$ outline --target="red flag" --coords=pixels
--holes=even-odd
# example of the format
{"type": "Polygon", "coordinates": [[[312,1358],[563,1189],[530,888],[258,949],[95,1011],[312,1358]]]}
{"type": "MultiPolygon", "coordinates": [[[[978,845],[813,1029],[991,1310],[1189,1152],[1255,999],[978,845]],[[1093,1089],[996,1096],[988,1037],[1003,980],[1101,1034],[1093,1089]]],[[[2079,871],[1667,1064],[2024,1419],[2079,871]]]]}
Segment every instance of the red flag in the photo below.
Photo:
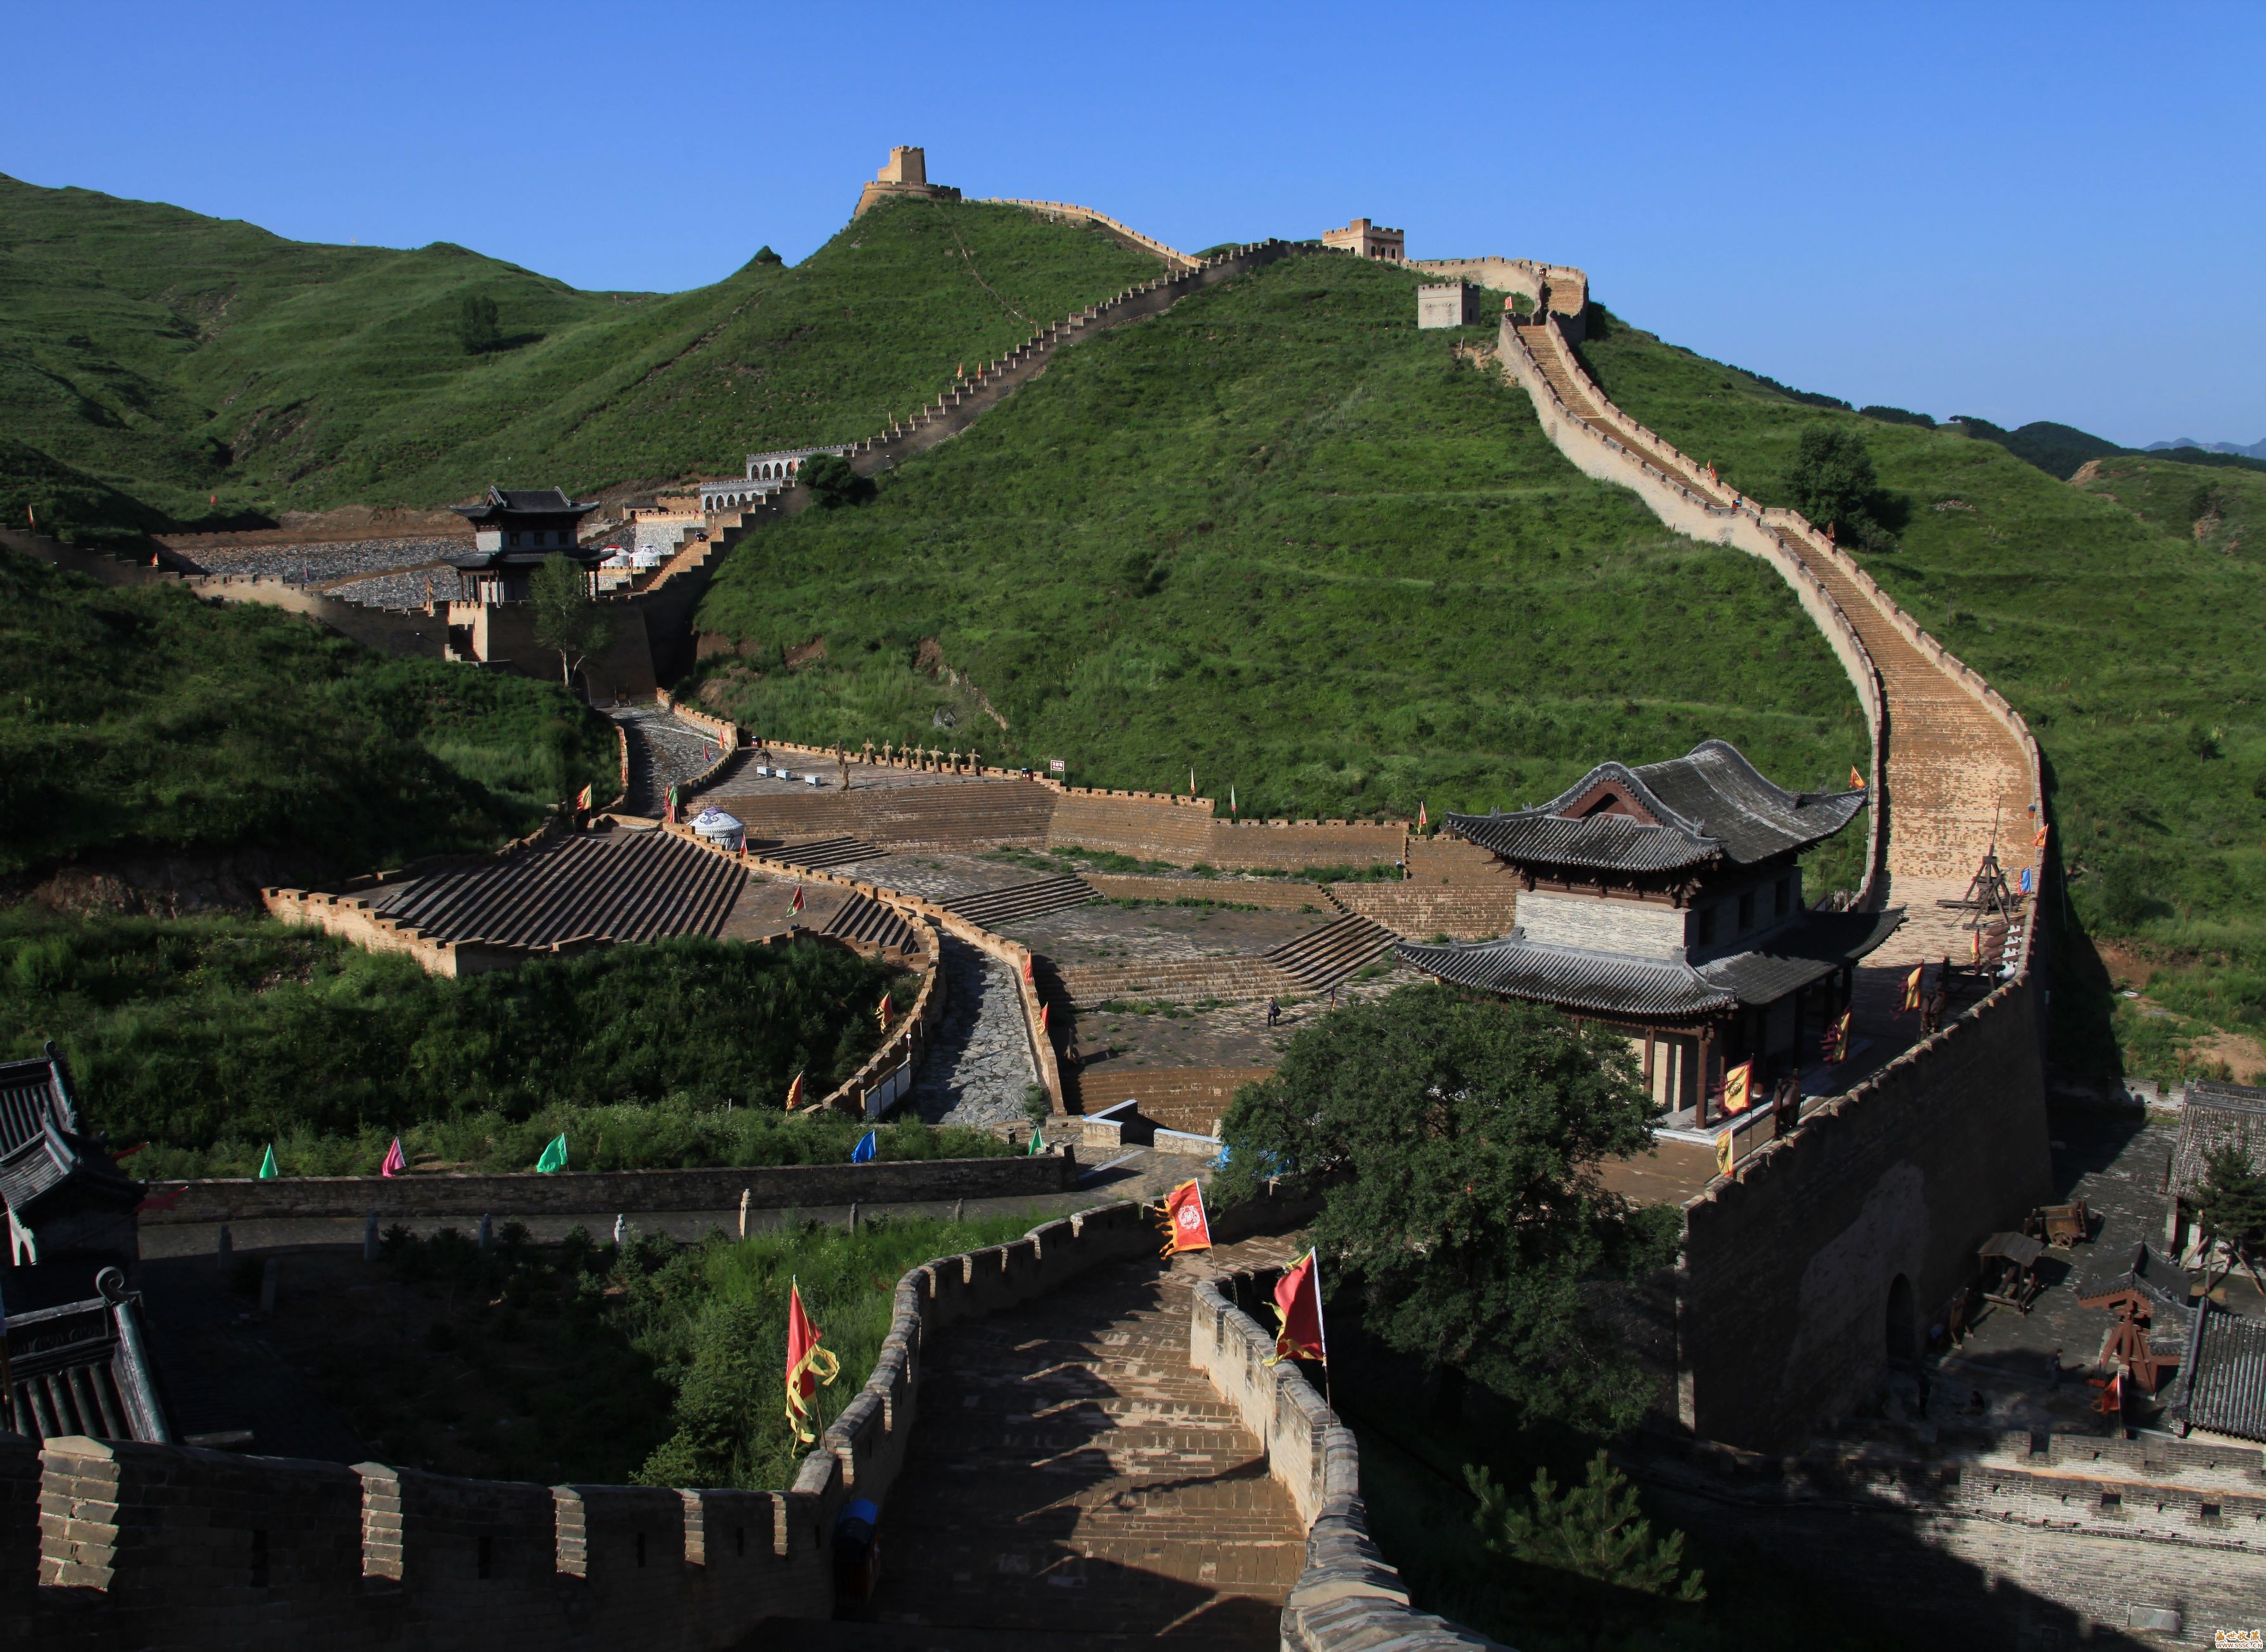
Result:
{"type": "Polygon", "coordinates": [[[1167,1243],[1165,1254],[1212,1247],[1199,1183],[1192,1179],[1173,1189],[1166,1200],[1167,1243]]]}
{"type": "Polygon", "coordinates": [[[1751,1059],[1726,1071],[1722,1096],[1723,1106],[1728,1113],[1736,1114],[1746,1110],[1751,1103],[1753,1063],[1751,1059]]]}
{"type": "Polygon", "coordinates": [[[1327,1363],[1327,1347],[1319,1285],[1318,1256],[1311,1248],[1307,1256],[1283,1276],[1273,1292],[1279,1322],[1275,1354],[1263,1363],[1272,1365],[1286,1358],[1327,1363]]]}
{"type": "Polygon", "coordinates": [[[406,1158],[399,1137],[396,1136],[383,1159],[380,1170],[381,1177],[392,1178],[406,1173],[406,1158]]]}
{"type": "Polygon", "coordinates": [[[1827,1027],[1821,1040],[1821,1053],[1825,1062],[1838,1064],[1847,1059],[1853,1010],[1845,1010],[1841,1015],[1827,1027]]]}
{"type": "Polygon", "coordinates": [[[1429,824],[1424,801],[1420,800],[1419,822],[1419,830],[1427,829],[1429,824]]]}
{"type": "Polygon", "coordinates": [[[1049,1006],[1042,1002],[1040,1006],[1040,1028],[1042,1033],[1048,1031],[1049,1020],[1049,1006]]]}
{"type": "Polygon", "coordinates": [[[166,1194],[150,1194],[136,1207],[137,1211],[147,1210],[170,1210],[176,1207],[187,1190],[186,1182],[166,1194]]]}
{"type": "Polygon", "coordinates": [[[2042,824],[2034,835],[2033,848],[2036,850],[2042,850],[2047,843],[2050,830],[2049,826],[2042,824]]]}
{"type": "Polygon", "coordinates": [[[592,786],[587,784],[579,791],[576,806],[580,809],[587,811],[592,807],[592,786]]]}
{"type": "Polygon", "coordinates": [[[1867,784],[1865,778],[1853,764],[1850,772],[1850,785],[1852,789],[1866,789],[1867,784]]]}
{"type": "Polygon", "coordinates": [[[1027,952],[1024,961],[1022,973],[1025,982],[1029,983],[1034,981],[1034,955],[1027,952]]]}
{"type": "Polygon", "coordinates": [[[885,990],[881,999],[878,1009],[879,1025],[882,1030],[886,1031],[889,1024],[892,1006],[889,994],[885,990]]]}
{"type": "Polygon", "coordinates": [[[2101,1414],[2122,1413],[2122,1379],[2123,1372],[2113,1373],[2105,1382],[2099,1383],[2102,1392],[2091,1407],[2101,1414]]]}
{"type": "Polygon", "coordinates": [[[804,901],[802,887],[799,883],[794,889],[791,904],[791,912],[800,913],[804,909],[804,901]]]}
{"type": "Polygon", "coordinates": [[[838,1361],[833,1353],[820,1347],[822,1334],[808,1317],[799,1294],[799,1283],[791,1283],[785,1385],[786,1400],[786,1414],[798,1442],[806,1444],[815,1443],[816,1433],[810,1426],[812,1405],[816,1387],[821,1381],[830,1385],[838,1372],[838,1361]]]}
{"type": "Polygon", "coordinates": [[[793,1112],[801,1104],[804,1086],[804,1075],[799,1071],[790,1085],[786,1100],[786,1111],[793,1112]]]}

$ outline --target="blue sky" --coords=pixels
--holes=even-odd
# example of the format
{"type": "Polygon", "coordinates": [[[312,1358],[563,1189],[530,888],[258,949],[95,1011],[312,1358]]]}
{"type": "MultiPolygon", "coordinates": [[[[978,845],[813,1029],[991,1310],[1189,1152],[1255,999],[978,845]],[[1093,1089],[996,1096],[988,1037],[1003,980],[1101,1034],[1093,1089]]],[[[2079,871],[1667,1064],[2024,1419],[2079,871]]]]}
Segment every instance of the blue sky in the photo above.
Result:
{"type": "Polygon", "coordinates": [[[2123,442],[2266,438],[2266,5],[1373,5],[864,7],[708,4],[70,5],[0,0],[11,91],[0,111],[0,172],[245,218],[292,238],[411,245],[446,238],[590,288],[675,289],[717,280],[765,243],[798,259],[837,230],[890,143],[925,144],[932,179],[978,194],[1065,199],[1098,208],[1184,249],[1269,234],[1309,237],[1360,213],[1407,230],[1411,256],[1528,255],[1584,266],[1601,302],[1671,340],[1805,388],[1948,415],[2064,420],[2123,442]]]}

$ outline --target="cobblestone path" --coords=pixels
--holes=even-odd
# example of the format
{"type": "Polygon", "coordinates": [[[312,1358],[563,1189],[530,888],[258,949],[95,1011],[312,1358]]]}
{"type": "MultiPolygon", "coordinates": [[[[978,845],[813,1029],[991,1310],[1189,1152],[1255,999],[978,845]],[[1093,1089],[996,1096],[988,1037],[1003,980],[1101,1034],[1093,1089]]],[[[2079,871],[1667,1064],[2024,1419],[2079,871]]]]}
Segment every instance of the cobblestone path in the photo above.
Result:
{"type": "Polygon", "coordinates": [[[1012,969],[948,934],[943,938],[946,1003],[943,1022],[925,1056],[911,1093],[920,1117],[927,1122],[978,1126],[1022,1120],[1025,1088],[1036,1081],[1012,969]]]}
{"type": "Polygon", "coordinates": [[[669,786],[688,780],[708,766],[713,743],[710,737],[656,706],[640,706],[608,713],[627,735],[629,748],[629,785],[625,813],[650,817],[662,815],[669,786]]]}
{"type": "MultiPolygon", "coordinates": [[[[873,1606],[881,1623],[1115,1638],[1158,1637],[1181,1647],[1272,1648],[1280,1643],[1279,1611],[1304,1562],[1305,1531],[1287,1493],[1269,1475],[1260,1444],[1188,1361],[1190,1286],[1207,1265],[1185,1258],[1174,1268],[1147,1260],[1100,1269],[1024,1306],[950,1327],[928,1349],[909,1458],[882,1516],[883,1576],[873,1606]]],[[[1238,1266],[1276,1256],[1280,1243],[1262,1239],[1232,1255],[1238,1266]]]]}

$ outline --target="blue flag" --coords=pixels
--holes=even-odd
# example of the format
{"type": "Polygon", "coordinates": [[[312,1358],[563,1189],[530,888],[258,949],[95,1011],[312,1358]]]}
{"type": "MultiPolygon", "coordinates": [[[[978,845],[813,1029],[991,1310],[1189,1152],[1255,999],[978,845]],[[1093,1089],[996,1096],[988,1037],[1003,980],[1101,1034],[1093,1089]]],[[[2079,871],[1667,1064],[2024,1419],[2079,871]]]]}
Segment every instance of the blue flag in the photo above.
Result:
{"type": "Polygon", "coordinates": [[[876,1158],[877,1147],[876,1132],[869,1129],[857,1144],[851,1157],[851,1163],[872,1163],[876,1158]]]}

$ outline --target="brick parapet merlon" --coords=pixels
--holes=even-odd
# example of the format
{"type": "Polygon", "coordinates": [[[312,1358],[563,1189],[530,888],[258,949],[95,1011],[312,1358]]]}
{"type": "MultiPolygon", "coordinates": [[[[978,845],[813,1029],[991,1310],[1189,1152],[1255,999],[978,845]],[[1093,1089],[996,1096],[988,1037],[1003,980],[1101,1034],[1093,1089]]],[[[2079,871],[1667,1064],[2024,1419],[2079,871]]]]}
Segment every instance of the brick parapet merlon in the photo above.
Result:
{"type": "Polygon", "coordinates": [[[1129,1202],[1045,1223],[1014,1242],[923,1263],[898,1282],[891,1327],[873,1371],[804,1459],[789,1491],[740,1491],[589,1485],[537,1486],[457,1479],[375,1463],[342,1465],[74,1436],[33,1442],[0,1433],[0,1637],[113,1652],[160,1644],[190,1652],[242,1652],[246,1646],[420,1647],[429,1652],[492,1652],[499,1646],[540,1646],[574,1652],[636,1644],[724,1652],[764,1618],[826,1619],[835,1612],[832,1524],[851,1496],[883,1502],[902,1465],[917,1413],[922,1349],[937,1330],[1055,1290],[1095,1266],[1154,1254],[1153,1217],[1129,1202]]]}
{"type": "MultiPolygon", "coordinates": [[[[1190,1319],[1190,1358],[1265,1447],[1269,1473],[1287,1491],[1308,1530],[1305,1563],[1282,1612],[1282,1646],[1295,1652],[1362,1652],[1382,1646],[1422,1652],[1429,1648],[1496,1649],[1498,1642],[1411,1605],[1406,1584],[1371,1537],[1360,1493],[1359,1447],[1355,1436],[1291,1361],[1268,1365],[1275,1339],[1211,1280],[1195,1284],[1190,1319]]],[[[1255,1275],[1231,1276],[1248,1287],[1255,1275]]]]}

